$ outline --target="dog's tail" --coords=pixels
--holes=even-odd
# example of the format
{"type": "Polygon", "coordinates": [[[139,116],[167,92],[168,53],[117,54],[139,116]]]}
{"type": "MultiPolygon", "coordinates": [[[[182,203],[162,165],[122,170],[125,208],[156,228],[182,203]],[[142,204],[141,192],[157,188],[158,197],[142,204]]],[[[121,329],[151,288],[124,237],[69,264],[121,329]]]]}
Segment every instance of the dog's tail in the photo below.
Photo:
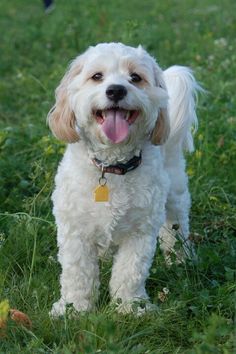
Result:
{"type": "Polygon", "coordinates": [[[194,151],[194,147],[192,133],[196,131],[198,126],[198,121],[195,109],[197,97],[197,93],[202,90],[201,86],[196,81],[191,70],[189,68],[182,66],[173,66],[164,71],[164,79],[166,84],[169,97],[168,108],[170,123],[170,135],[165,145],[181,144],[182,149],[190,152],[194,151]]]}

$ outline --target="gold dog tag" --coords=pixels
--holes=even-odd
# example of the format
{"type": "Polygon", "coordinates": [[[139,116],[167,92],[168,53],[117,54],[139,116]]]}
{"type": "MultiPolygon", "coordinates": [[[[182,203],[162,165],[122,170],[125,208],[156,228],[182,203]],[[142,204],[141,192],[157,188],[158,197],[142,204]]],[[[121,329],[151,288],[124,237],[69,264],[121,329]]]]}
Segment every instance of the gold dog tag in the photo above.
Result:
{"type": "Polygon", "coordinates": [[[97,202],[108,202],[109,200],[109,188],[105,185],[100,185],[96,187],[94,191],[94,201],[97,202]]]}

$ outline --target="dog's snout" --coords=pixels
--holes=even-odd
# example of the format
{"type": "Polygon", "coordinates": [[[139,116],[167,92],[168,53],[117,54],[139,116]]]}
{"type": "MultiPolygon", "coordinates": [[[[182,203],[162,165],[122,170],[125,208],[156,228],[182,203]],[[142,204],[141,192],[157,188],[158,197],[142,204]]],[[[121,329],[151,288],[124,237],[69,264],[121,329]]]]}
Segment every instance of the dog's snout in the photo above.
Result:
{"type": "Polygon", "coordinates": [[[122,85],[118,85],[115,84],[111,85],[107,88],[106,93],[107,97],[111,100],[117,102],[122,99],[127,95],[127,89],[122,85]]]}

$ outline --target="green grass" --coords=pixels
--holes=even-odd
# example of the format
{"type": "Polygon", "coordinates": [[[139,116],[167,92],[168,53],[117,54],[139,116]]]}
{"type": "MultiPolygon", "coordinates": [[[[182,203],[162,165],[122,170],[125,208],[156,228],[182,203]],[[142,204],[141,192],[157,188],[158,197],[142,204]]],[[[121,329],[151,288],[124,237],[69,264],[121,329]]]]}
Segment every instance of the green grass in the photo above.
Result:
{"type": "Polygon", "coordinates": [[[0,186],[0,300],[8,299],[10,306],[26,312],[33,322],[32,331],[22,328],[10,321],[6,338],[0,338],[0,353],[56,353],[60,354],[85,353],[187,353],[191,354],[220,353],[234,353],[235,278],[236,228],[236,170],[235,166],[236,152],[236,76],[236,4],[234,0],[201,0],[131,1],[86,0],[56,1],[56,10],[49,15],[44,14],[41,1],[12,0],[0,4],[1,37],[0,44],[0,103],[0,186]],[[45,123],[47,113],[53,103],[55,89],[70,60],[90,45],[104,41],[120,41],[132,45],[143,44],[149,52],[155,56],[163,68],[176,64],[186,65],[194,69],[196,77],[209,93],[200,99],[199,108],[200,127],[196,137],[196,152],[188,157],[188,170],[193,203],[191,215],[192,233],[199,233],[197,245],[198,261],[168,268],[158,250],[146,286],[153,302],[158,305],[158,312],[138,318],[116,314],[109,305],[108,287],[110,263],[103,261],[101,265],[101,297],[95,313],[81,315],[75,319],[50,320],[48,313],[54,300],[59,296],[59,266],[56,260],[56,231],[51,211],[51,195],[55,170],[65,147],[52,137],[45,123]],[[170,291],[165,301],[161,302],[158,295],[165,286],[170,291]]]}

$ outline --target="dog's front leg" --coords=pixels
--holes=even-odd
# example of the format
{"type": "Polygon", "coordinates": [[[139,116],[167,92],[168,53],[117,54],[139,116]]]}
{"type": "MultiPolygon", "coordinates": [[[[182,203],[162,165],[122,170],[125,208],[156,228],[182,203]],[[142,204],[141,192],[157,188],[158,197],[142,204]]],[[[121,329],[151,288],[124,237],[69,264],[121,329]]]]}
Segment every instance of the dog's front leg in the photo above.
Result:
{"type": "Polygon", "coordinates": [[[143,300],[148,300],[148,296],[145,289],[145,282],[149,274],[149,271],[155,251],[156,245],[156,240],[155,236],[149,236],[145,234],[141,235],[134,234],[131,236],[123,239],[118,251],[114,258],[114,263],[112,271],[112,276],[110,282],[110,291],[113,303],[120,303],[118,307],[118,311],[123,312],[130,312],[134,309],[133,303],[139,303],[143,300]]]}
{"type": "Polygon", "coordinates": [[[99,270],[97,252],[94,245],[75,236],[73,239],[68,239],[63,244],[59,245],[59,253],[58,257],[62,267],[62,273],[60,278],[61,288],[61,299],[53,305],[51,313],[52,316],[58,316],[65,313],[67,304],[73,304],[74,309],[79,312],[90,310],[92,309],[98,295],[99,281],[99,270]]]}

